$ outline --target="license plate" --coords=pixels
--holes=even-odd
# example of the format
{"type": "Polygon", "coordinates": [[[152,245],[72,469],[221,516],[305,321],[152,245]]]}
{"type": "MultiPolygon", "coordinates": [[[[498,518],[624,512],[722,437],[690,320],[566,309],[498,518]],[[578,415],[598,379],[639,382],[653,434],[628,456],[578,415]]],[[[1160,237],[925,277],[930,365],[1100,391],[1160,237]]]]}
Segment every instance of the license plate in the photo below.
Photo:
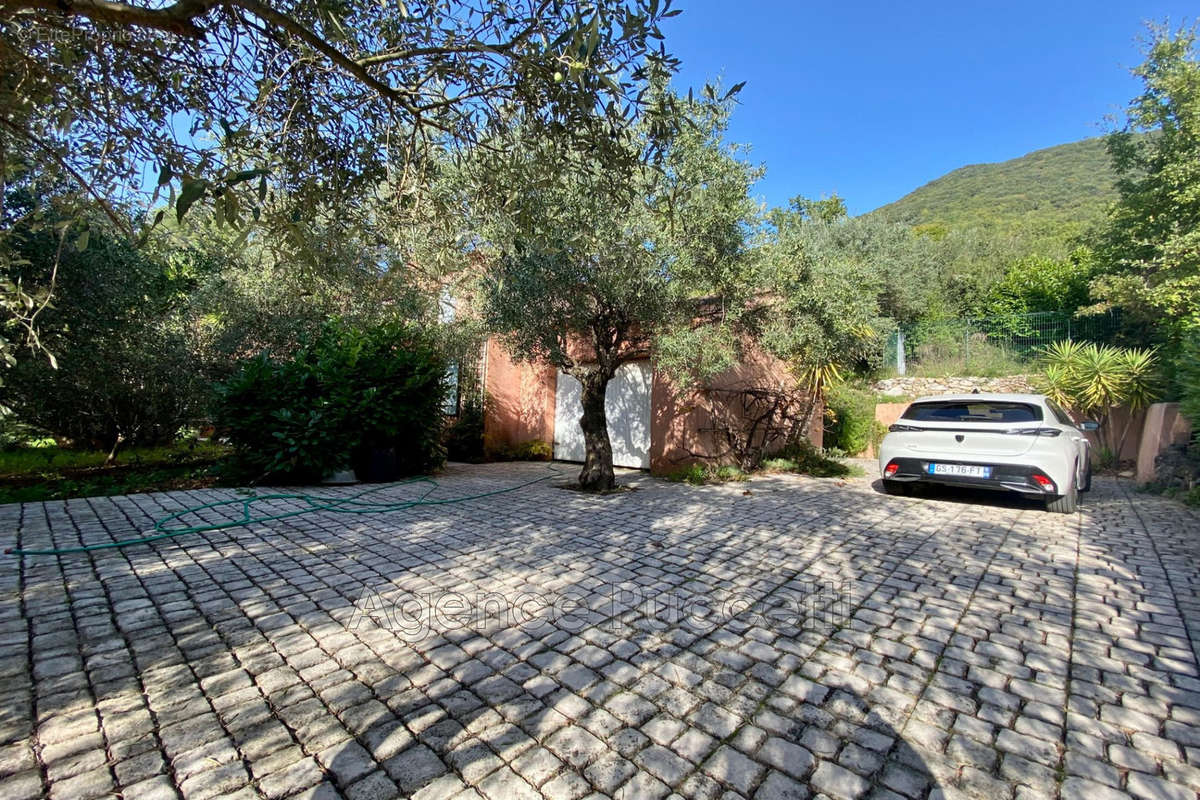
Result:
{"type": "Polygon", "coordinates": [[[990,478],[992,468],[987,466],[930,463],[928,466],[928,473],[931,475],[941,475],[967,477],[990,478]]]}

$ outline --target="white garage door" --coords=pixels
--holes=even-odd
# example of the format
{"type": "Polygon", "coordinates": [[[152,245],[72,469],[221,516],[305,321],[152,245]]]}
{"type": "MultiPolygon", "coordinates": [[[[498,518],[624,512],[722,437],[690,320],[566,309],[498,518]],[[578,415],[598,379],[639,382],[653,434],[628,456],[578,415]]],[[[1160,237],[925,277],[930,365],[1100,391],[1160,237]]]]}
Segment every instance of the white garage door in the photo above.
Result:
{"type": "MultiPolygon", "coordinates": [[[[606,389],[606,413],[615,466],[649,469],[650,431],[650,408],[652,372],[648,361],[628,362],[619,368],[606,389]]],[[[582,414],[581,387],[578,380],[560,371],[557,378],[555,418],[554,459],[581,462],[585,459],[585,444],[579,421],[582,414]]]]}

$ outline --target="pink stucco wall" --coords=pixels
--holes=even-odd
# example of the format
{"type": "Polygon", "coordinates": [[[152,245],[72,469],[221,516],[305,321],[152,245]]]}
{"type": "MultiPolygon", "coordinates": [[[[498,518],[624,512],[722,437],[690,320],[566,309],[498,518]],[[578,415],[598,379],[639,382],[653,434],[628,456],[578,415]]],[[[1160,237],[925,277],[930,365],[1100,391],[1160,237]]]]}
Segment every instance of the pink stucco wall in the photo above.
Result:
{"type": "MultiPolygon", "coordinates": [[[[508,354],[498,340],[490,339],[485,349],[484,384],[487,395],[484,425],[485,446],[490,450],[536,440],[553,446],[557,371],[551,366],[518,362],[508,354]]],[[[679,393],[667,379],[655,371],[651,392],[651,470],[656,473],[669,472],[697,459],[697,455],[710,456],[717,452],[711,433],[703,431],[714,421],[708,410],[709,401],[699,392],[679,393]]],[[[783,389],[793,380],[783,363],[763,353],[751,351],[744,362],[718,378],[712,385],[720,390],[750,386],[783,389]]],[[[817,446],[821,446],[823,409],[819,406],[814,411],[810,438],[817,446]]]]}
{"type": "MultiPolygon", "coordinates": [[[[656,370],[654,374],[651,403],[651,471],[657,474],[668,473],[682,466],[719,455],[724,448],[707,429],[715,423],[710,404],[720,401],[720,395],[709,395],[700,390],[680,392],[670,380],[656,370]]],[[[761,351],[749,347],[742,362],[713,380],[709,387],[719,390],[735,390],[749,388],[760,388],[783,392],[794,386],[795,380],[784,363],[761,351]]],[[[823,408],[819,405],[813,410],[809,438],[816,446],[821,447],[823,432],[823,408]]],[[[772,444],[777,448],[784,443],[779,441],[772,444]]]]}
{"type": "Polygon", "coordinates": [[[489,451],[530,441],[542,441],[553,447],[556,380],[556,371],[552,366],[514,361],[496,339],[489,339],[485,349],[484,382],[486,394],[484,425],[485,449],[489,451]]]}
{"type": "Polygon", "coordinates": [[[1178,403],[1156,403],[1147,408],[1137,455],[1136,479],[1139,484],[1149,483],[1155,479],[1155,459],[1170,447],[1187,443],[1191,435],[1192,426],[1188,419],[1181,415],[1178,403]]]}
{"type": "MultiPolygon", "coordinates": [[[[875,419],[886,428],[896,422],[907,408],[909,403],[905,402],[903,403],[880,403],[876,405],[875,412],[875,419]]],[[[862,455],[863,458],[874,458],[877,456],[873,443],[868,445],[867,449],[862,455]]]]}
{"type": "MultiPolygon", "coordinates": [[[[1086,432],[1085,435],[1092,446],[1091,450],[1093,463],[1097,463],[1102,449],[1109,446],[1110,437],[1115,440],[1120,449],[1119,460],[1123,462],[1136,460],[1146,414],[1145,410],[1131,412],[1128,408],[1120,407],[1112,410],[1106,422],[1106,430],[1095,432],[1086,432]],[[1124,435],[1124,444],[1120,442],[1124,435]]],[[[1072,418],[1082,422],[1084,416],[1072,413],[1072,418]]]]}

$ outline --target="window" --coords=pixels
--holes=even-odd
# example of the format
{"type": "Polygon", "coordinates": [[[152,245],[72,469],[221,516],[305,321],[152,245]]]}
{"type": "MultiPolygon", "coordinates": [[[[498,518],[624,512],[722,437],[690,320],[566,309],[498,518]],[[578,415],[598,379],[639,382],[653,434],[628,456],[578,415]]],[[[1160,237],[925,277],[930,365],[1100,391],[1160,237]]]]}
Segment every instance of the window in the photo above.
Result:
{"type": "Polygon", "coordinates": [[[1042,421],[1043,415],[1041,410],[1037,405],[1023,403],[996,401],[942,401],[912,404],[901,417],[906,420],[930,422],[965,423],[976,422],[999,423],[1021,423],[1042,421]]]}
{"type": "Polygon", "coordinates": [[[457,362],[451,362],[448,367],[445,376],[445,380],[447,387],[447,393],[442,407],[443,413],[449,416],[456,416],[459,411],[460,394],[459,375],[459,366],[457,362]]]}

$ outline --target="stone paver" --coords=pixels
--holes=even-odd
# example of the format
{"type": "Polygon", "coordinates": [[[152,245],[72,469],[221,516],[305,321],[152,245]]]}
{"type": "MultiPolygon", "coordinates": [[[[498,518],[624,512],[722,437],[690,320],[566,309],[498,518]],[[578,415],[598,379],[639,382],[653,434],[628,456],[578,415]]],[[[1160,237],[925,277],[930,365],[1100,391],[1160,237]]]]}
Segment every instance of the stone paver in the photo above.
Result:
{"type": "MultiPolygon", "coordinates": [[[[867,480],[831,481],[776,476],[728,486],[690,487],[628,474],[637,491],[596,498],[558,489],[554,479],[483,499],[358,518],[321,513],[91,554],[4,559],[0,568],[0,786],[5,798],[163,797],[464,798],[997,798],[1197,798],[1200,782],[1200,519],[1193,510],[1100,477],[1077,515],[1053,515],[1005,497],[883,496],[867,480]]],[[[235,495],[232,491],[197,491],[0,506],[6,545],[67,547],[141,535],[168,512],[235,495]]],[[[434,497],[478,494],[545,475],[542,464],[450,466],[434,497]]],[[[428,489],[418,484],[382,490],[398,499],[428,489]]]]}

